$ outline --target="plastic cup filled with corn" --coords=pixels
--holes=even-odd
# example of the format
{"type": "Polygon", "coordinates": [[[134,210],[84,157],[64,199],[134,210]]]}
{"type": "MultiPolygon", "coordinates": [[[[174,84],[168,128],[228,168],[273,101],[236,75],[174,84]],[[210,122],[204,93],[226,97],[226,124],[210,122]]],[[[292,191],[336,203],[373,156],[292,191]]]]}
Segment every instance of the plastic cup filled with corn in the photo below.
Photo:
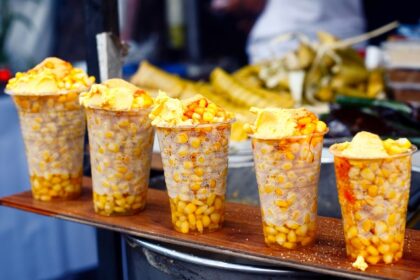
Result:
{"type": "Polygon", "coordinates": [[[94,77],[89,77],[81,70],[73,67],[68,63],[56,58],[48,58],[32,69],[24,73],[17,73],[15,78],[11,79],[8,84],[6,90],[13,98],[18,110],[23,138],[25,145],[33,196],[36,200],[49,201],[55,199],[70,199],[78,197],[81,192],[83,160],[83,150],[85,130],[85,119],[83,110],[78,101],[79,92],[90,87],[94,77]]]}
{"type": "Polygon", "coordinates": [[[265,242],[269,247],[293,249],[311,244],[315,241],[316,233],[317,209],[317,189],[324,135],[327,131],[327,126],[312,113],[304,109],[251,109],[258,115],[255,124],[247,129],[251,134],[255,168],[259,193],[265,242]]]}
{"type": "Polygon", "coordinates": [[[196,96],[185,101],[169,98],[162,92],[156,100],[156,106],[150,115],[153,120],[152,124],[156,126],[163,164],[166,184],[170,201],[172,222],[176,231],[183,233],[202,233],[211,232],[221,228],[224,218],[224,208],[228,163],[228,146],[231,124],[231,115],[215,104],[201,96],[196,96]]]}
{"type": "Polygon", "coordinates": [[[383,141],[376,135],[366,132],[359,132],[352,141],[334,145],[329,149],[334,155],[335,170],[336,174],[338,194],[342,215],[347,254],[352,260],[363,259],[370,264],[384,263],[389,264],[398,261],[403,256],[403,249],[407,207],[410,187],[411,165],[411,155],[416,149],[406,138],[395,140],[390,139],[383,141]]]}
{"type": "Polygon", "coordinates": [[[148,116],[153,100],[146,92],[122,80],[112,79],[98,85],[93,85],[90,91],[81,94],[80,101],[86,108],[89,138],[93,189],[93,199],[94,209],[96,213],[107,216],[136,214],[145,208],[148,187],[154,131],[148,116]]]}

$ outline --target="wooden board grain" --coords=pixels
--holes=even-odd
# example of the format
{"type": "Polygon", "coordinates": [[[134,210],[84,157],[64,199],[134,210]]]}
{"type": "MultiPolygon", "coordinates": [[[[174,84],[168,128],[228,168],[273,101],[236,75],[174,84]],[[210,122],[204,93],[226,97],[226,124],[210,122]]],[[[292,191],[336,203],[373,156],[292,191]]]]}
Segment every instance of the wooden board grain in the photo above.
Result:
{"type": "Polygon", "coordinates": [[[346,258],[341,221],[337,219],[319,217],[318,238],[316,244],[307,248],[296,250],[286,250],[276,251],[265,246],[262,233],[260,211],[258,207],[234,203],[227,203],[225,222],[222,230],[204,235],[187,235],[175,232],[171,225],[168,199],[166,193],[161,191],[150,189],[146,209],[138,215],[122,217],[104,217],[94,213],[91,200],[90,180],[85,178],[85,185],[82,196],[79,200],[52,202],[42,202],[33,200],[30,192],[25,192],[6,197],[0,199],[0,204],[30,212],[103,228],[150,239],[193,248],[264,262],[269,264],[338,276],[363,279],[415,279],[420,277],[420,231],[407,230],[403,259],[396,264],[371,266],[364,272],[352,268],[350,260],[346,258]]]}

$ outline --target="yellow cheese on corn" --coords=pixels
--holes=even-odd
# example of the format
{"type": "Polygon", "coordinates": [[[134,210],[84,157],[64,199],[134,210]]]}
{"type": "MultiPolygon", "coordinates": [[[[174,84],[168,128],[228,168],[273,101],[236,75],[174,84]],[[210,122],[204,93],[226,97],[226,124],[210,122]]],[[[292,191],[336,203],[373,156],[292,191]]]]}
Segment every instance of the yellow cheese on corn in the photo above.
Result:
{"type": "Polygon", "coordinates": [[[301,135],[310,134],[316,132],[324,132],[328,129],[323,121],[319,121],[315,114],[304,108],[293,109],[273,108],[266,108],[262,109],[253,107],[249,110],[256,115],[256,120],[249,130],[252,132],[254,137],[266,139],[275,139],[297,135],[301,135]]]}
{"type": "Polygon", "coordinates": [[[183,100],[169,97],[165,92],[159,92],[159,94],[155,100],[155,106],[149,116],[152,120],[152,125],[159,126],[177,126],[215,123],[228,122],[232,120],[233,114],[226,111],[222,108],[203,96],[198,94],[183,100]]]}
{"type": "Polygon", "coordinates": [[[153,106],[153,99],[148,94],[148,93],[125,81],[120,79],[111,79],[100,84],[96,84],[91,87],[90,91],[82,93],[79,98],[80,102],[84,107],[120,111],[128,111],[143,108],[147,108],[153,106]]]}
{"type": "Polygon", "coordinates": [[[88,89],[95,80],[93,76],[89,77],[82,69],[74,68],[70,63],[54,57],[47,58],[36,66],[25,73],[17,72],[14,78],[10,79],[5,89],[12,94],[39,95],[61,94],[68,91],[79,91],[88,89]]]}
{"type": "Polygon", "coordinates": [[[382,158],[390,156],[397,154],[408,152],[411,147],[411,144],[409,140],[405,138],[401,138],[396,140],[389,139],[382,141],[378,135],[364,131],[361,131],[355,135],[351,142],[345,142],[340,144],[336,144],[336,148],[339,150],[341,155],[346,157],[355,158],[382,158]]]}

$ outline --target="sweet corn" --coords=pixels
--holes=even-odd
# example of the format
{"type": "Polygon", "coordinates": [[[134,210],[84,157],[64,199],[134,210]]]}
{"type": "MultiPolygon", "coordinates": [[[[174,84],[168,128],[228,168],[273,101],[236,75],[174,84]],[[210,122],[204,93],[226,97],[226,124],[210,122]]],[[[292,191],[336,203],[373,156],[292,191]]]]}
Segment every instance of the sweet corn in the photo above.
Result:
{"type": "MultiPolygon", "coordinates": [[[[318,179],[320,158],[322,146],[322,136],[312,136],[312,140],[308,142],[306,138],[293,139],[267,140],[253,139],[254,157],[262,211],[265,241],[268,246],[291,249],[312,244],[315,240],[316,228],[315,222],[316,218],[316,190],[313,186],[318,179]]],[[[312,133],[316,128],[311,119],[301,121],[305,128],[312,133]]]]}
{"type": "MultiPolygon", "coordinates": [[[[100,202],[94,197],[94,208],[96,213],[107,216],[114,215],[131,215],[137,213],[145,208],[148,184],[149,174],[148,166],[150,166],[152,145],[153,141],[153,132],[147,110],[120,112],[104,110],[97,110],[86,108],[92,163],[92,172],[93,190],[97,195],[98,199],[107,199],[107,202],[100,202]],[[95,165],[100,166],[100,168],[94,168],[95,165]]],[[[181,180],[180,174],[173,174],[174,178],[181,180]]]]}
{"type": "MultiPolygon", "coordinates": [[[[337,178],[337,184],[340,203],[342,207],[347,254],[354,259],[358,256],[364,256],[369,265],[381,262],[388,264],[397,261],[402,257],[403,241],[405,226],[405,208],[400,205],[407,205],[407,197],[402,198],[409,188],[409,182],[399,179],[409,177],[410,168],[398,168],[410,162],[410,156],[406,155],[398,158],[366,160],[349,160],[339,157],[335,157],[335,163],[337,178]]],[[[387,151],[392,150],[392,146],[397,144],[390,141],[384,141],[384,146],[387,151]]]]}

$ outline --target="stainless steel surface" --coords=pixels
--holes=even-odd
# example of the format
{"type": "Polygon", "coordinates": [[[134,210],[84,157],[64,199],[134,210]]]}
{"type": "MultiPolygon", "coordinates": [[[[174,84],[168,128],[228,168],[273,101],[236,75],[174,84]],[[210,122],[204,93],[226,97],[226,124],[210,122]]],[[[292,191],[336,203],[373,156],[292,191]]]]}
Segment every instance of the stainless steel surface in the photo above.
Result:
{"type": "Polygon", "coordinates": [[[235,271],[244,272],[248,272],[264,274],[275,274],[273,275],[282,274],[289,274],[294,273],[294,271],[283,270],[279,269],[273,269],[265,268],[249,265],[244,265],[226,262],[197,256],[190,254],[185,253],[165,247],[137,238],[126,236],[126,240],[130,245],[134,247],[139,246],[150,250],[156,253],[163,255],[167,257],[185,262],[217,269],[225,269],[235,271]]]}

